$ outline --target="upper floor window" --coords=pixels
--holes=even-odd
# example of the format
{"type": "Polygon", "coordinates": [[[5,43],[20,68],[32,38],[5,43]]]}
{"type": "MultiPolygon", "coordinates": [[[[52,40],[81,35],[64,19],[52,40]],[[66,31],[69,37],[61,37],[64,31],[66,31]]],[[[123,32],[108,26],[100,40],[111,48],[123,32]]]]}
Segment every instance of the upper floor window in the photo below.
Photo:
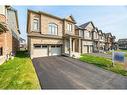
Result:
{"type": "Polygon", "coordinates": [[[48,28],[49,32],[47,33],[54,35],[58,35],[58,25],[54,24],[55,23],[50,23],[48,26],[48,28]]]}
{"type": "Polygon", "coordinates": [[[85,37],[89,38],[89,32],[87,31],[85,31],[85,37]]]}
{"type": "Polygon", "coordinates": [[[67,26],[67,30],[68,32],[72,32],[72,24],[69,24],[68,22],[67,26]]]}
{"type": "Polygon", "coordinates": [[[37,31],[38,33],[39,29],[39,19],[33,19],[33,24],[32,29],[33,31],[37,31]]]}
{"type": "Polygon", "coordinates": [[[85,37],[88,38],[92,38],[92,32],[86,31],[85,32],[85,37]]]}
{"type": "Polygon", "coordinates": [[[96,32],[94,32],[94,36],[97,40],[98,37],[98,33],[96,32]]]}
{"type": "Polygon", "coordinates": [[[79,30],[79,36],[82,37],[83,37],[83,30],[79,30]]]}

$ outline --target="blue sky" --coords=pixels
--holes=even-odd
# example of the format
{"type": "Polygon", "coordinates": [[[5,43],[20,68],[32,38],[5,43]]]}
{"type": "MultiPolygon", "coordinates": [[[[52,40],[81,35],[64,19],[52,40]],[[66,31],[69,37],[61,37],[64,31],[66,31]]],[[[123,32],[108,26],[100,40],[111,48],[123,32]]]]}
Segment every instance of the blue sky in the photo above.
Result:
{"type": "Polygon", "coordinates": [[[16,10],[17,8],[18,14],[19,24],[21,33],[21,37],[25,38],[26,40],[27,36],[26,32],[27,16],[27,9],[31,9],[34,10],[47,12],[52,14],[63,18],[69,15],[73,15],[73,16],[76,21],[78,26],[79,25],[85,23],[89,21],[93,21],[94,25],[100,29],[104,32],[106,33],[110,32],[117,37],[117,39],[123,38],[127,38],[127,6],[13,6],[16,10]]]}

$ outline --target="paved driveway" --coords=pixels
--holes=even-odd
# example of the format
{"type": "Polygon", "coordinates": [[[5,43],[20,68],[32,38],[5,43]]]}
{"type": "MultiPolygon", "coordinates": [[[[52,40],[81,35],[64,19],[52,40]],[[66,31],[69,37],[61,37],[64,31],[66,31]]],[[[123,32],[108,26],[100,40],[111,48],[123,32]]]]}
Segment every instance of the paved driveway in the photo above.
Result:
{"type": "Polygon", "coordinates": [[[63,57],[62,56],[58,57],[49,57],[37,58],[32,60],[36,70],[38,76],[40,81],[41,87],[44,89],[126,89],[127,87],[127,77],[122,76],[111,72],[109,71],[104,70],[93,65],[82,62],[81,62],[78,60],[67,57],[63,57]]]}

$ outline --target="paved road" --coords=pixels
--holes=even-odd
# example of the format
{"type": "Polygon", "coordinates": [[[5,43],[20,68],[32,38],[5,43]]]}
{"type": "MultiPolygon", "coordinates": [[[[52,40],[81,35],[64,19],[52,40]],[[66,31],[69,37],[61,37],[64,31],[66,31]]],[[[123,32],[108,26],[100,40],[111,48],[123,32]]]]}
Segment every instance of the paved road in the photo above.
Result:
{"type": "Polygon", "coordinates": [[[49,57],[37,58],[32,60],[36,70],[38,76],[40,81],[41,87],[44,89],[127,89],[127,77],[122,76],[111,72],[109,71],[104,70],[93,65],[82,62],[81,62],[78,60],[67,57],[63,57],[59,56],[61,57],[49,57]]]}

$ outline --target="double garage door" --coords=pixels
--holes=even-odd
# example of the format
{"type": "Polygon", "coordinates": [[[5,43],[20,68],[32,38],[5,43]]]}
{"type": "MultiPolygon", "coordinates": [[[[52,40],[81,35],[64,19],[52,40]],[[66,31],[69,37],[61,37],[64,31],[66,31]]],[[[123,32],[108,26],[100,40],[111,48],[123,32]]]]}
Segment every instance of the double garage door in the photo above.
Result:
{"type": "Polygon", "coordinates": [[[42,45],[36,44],[35,46],[34,44],[33,55],[35,57],[41,57],[50,56],[54,56],[61,55],[61,45],[42,45]]]}
{"type": "Polygon", "coordinates": [[[93,46],[91,45],[84,45],[83,49],[83,53],[92,53],[93,51],[93,46]]]}

